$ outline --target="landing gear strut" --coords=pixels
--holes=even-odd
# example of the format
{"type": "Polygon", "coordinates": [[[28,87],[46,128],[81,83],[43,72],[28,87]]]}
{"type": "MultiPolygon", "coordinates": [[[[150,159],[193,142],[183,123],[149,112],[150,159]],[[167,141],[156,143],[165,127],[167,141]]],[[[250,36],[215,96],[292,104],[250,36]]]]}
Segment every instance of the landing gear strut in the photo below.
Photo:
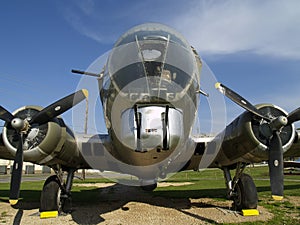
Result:
{"type": "Polygon", "coordinates": [[[238,163],[236,169],[236,173],[233,179],[231,178],[230,169],[227,167],[222,168],[224,173],[224,177],[225,177],[228,194],[228,199],[234,200],[233,201],[233,206],[234,210],[238,210],[239,211],[245,209],[256,209],[257,207],[258,201],[257,190],[252,178],[247,174],[243,173],[244,169],[245,169],[246,165],[245,163],[238,163]]]}
{"type": "Polygon", "coordinates": [[[70,169],[66,172],[68,172],[66,181],[64,184],[63,178],[63,174],[61,169],[56,170],[56,175],[51,176],[45,181],[43,189],[41,194],[40,205],[40,211],[41,213],[48,212],[57,212],[57,214],[65,213],[69,213],[71,210],[71,191],[74,175],[76,169],[70,169]]]}
{"type": "Polygon", "coordinates": [[[141,179],[140,181],[140,185],[141,189],[148,192],[152,192],[153,190],[157,188],[157,181],[154,179],[148,179],[150,180],[144,179],[146,180],[141,179]]]}

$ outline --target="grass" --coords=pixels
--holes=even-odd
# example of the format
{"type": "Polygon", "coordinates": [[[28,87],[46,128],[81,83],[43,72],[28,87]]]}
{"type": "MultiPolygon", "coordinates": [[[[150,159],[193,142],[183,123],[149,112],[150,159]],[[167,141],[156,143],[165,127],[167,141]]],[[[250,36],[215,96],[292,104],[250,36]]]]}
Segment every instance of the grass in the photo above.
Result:
{"type": "MultiPolygon", "coordinates": [[[[220,200],[224,200],[226,196],[226,191],[222,171],[216,170],[206,170],[200,173],[190,172],[185,172],[179,173],[170,178],[170,181],[175,182],[181,181],[186,182],[192,181],[193,185],[165,188],[159,188],[153,193],[162,196],[175,198],[177,197],[182,198],[186,198],[190,197],[195,198],[208,197],[220,200]]],[[[246,225],[251,224],[267,224],[271,225],[278,224],[300,224],[300,202],[296,205],[287,200],[287,197],[283,202],[278,202],[271,200],[270,185],[269,181],[268,168],[266,167],[257,167],[253,168],[249,167],[244,171],[252,176],[257,187],[259,199],[259,205],[264,207],[274,214],[274,218],[268,222],[242,223],[246,225]]],[[[285,196],[291,198],[294,196],[300,196],[300,175],[294,175],[292,176],[285,176],[285,196]]]]}
{"type": "MultiPolygon", "coordinates": [[[[270,186],[269,182],[268,169],[267,167],[257,167],[253,168],[249,167],[244,171],[252,176],[257,187],[259,199],[259,205],[264,207],[274,214],[274,218],[271,220],[266,222],[244,223],[245,225],[252,224],[300,224],[300,203],[298,199],[297,205],[288,200],[295,196],[300,196],[300,175],[285,176],[285,196],[287,196],[283,202],[276,202],[271,200],[270,186]]],[[[159,196],[169,198],[200,198],[207,197],[215,199],[215,200],[224,201],[226,197],[225,181],[224,180],[222,171],[214,169],[210,169],[200,172],[184,172],[178,173],[170,177],[166,182],[190,182],[193,184],[182,186],[159,187],[151,194],[154,196],[159,196]]],[[[92,203],[97,201],[97,199],[101,198],[101,188],[89,187],[79,187],[75,185],[72,190],[73,201],[83,203],[92,203]]],[[[39,200],[44,181],[36,181],[32,182],[23,182],[21,186],[21,198],[26,202],[39,202],[39,200]]],[[[7,201],[9,194],[9,183],[0,183],[0,200],[7,201]]],[[[84,181],[78,180],[74,180],[74,183],[106,183],[111,181],[104,179],[88,179],[84,181]]],[[[0,221],[5,218],[5,211],[0,216],[0,221]]],[[[112,189],[109,194],[114,194],[112,189]]]]}

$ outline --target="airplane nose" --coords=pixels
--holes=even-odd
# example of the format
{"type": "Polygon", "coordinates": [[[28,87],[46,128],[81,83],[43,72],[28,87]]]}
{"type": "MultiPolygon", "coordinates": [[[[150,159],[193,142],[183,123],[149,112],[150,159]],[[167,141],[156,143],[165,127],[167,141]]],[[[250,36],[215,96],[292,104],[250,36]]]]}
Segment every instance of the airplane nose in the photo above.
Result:
{"type": "Polygon", "coordinates": [[[123,113],[121,118],[122,122],[122,137],[123,143],[133,150],[139,152],[145,152],[150,151],[154,149],[169,150],[173,150],[177,145],[182,135],[182,132],[183,120],[182,112],[180,110],[166,106],[153,106],[139,107],[135,107],[127,110],[123,113]]]}

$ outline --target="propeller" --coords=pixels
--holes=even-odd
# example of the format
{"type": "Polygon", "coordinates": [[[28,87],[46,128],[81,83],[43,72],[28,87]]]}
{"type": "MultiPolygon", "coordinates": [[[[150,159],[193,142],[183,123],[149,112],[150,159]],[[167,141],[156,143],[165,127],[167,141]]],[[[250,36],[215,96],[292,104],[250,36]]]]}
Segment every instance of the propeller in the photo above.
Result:
{"type": "Polygon", "coordinates": [[[283,196],[284,188],[284,184],[283,163],[283,155],[282,142],[278,131],[275,131],[271,139],[269,146],[269,166],[270,182],[272,194],[272,197],[276,200],[282,200],[283,196]]]}
{"type": "Polygon", "coordinates": [[[86,89],[82,89],[61,99],[50,105],[45,108],[36,114],[29,120],[15,117],[7,110],[4,107],[0,106],[0,119],[10,124],[15,129],[17,133],[17,137],[18,145],[16,153],[12,170],[9,201],[11,205],[17,204],[19,196],[21,180],[22,176],[23,158],[23,145],[24,143],[23,136],[27,134],[32,124],[37,124],[41,125],[46,123],[50,121],[61,114],[65,112],[88,97],[88,92],[86,89]]]}
{"type": "Polygon", "coordinates": [[[224,85],[220,83],[216,83],[215,86],[219,91],[230,99],[234,102],[253,114],[264,120],[262,124],[260,125],[259,130],[263,137],[267,140],[267,144],[269,151],[269,164],[270,182],[272,195],[273,199],[278,200],[282,200],[283,198],[284,185],[283,180],[284,180],[283,167],[283,148],[281,139],[279,134],[282,128],[300,120],[300,108],[297,109],[291,112],[287,117],[283,116],[279,116],[275,118],[270,118],[265,116],[261,114],[259,110],[249,102],[239,95],[224,85]]]}
{"type": "Polygon", "coordinates": [[[18,126],[14,126],[14,121],[17,125],[17,123],[21,123],[22,120],[18,118],[14,118],[16,119],[13,119],[12,124],[13,128],[17,130],[18,136],[18,145],[13,165],[13,168],[11,177],[10,188],[10,192],[9,201],[11,205],[13,205],[17,204],[19,196],[21,180],[22,176],[23,160],[23,134],[21,130],[18,126]]]}
{"type": "Polygon", "coordinates": [[[1,106],[0,107],[0,119],[6,121],[4,122],[8,122],[8,123],[12,121],[14,117],[13,115],[4,108],[1,106]]]}
{"type": "Polygon", "coordinates": [[[235,92],[224,85],[220,83],[216,83],[215,86],[219,91],[230,99],[237,104],[243,108],[257,116],[266,120],[266,121],[270,121],[270,119],[261,114],[255,106],[254,106],[248,101],[235,92]]]}
{"type": "Polygon", "coordinates": [[[288,125],[289,125],[295,122],[300,120],[300,108],[297,108],[288,115],[288,125]]]}

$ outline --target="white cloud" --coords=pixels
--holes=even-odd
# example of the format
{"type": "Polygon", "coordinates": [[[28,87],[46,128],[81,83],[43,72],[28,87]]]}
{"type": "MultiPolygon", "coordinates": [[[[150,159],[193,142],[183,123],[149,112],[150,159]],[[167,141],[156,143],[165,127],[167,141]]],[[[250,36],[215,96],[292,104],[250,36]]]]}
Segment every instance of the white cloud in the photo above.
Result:
{"type": "Polygon", "coordinates": [[[243,51],[249,51],[253,53],[278,57],[300,59],[300,1],[239,1],[229,0],[227,1],[202,1],[199,3],[195,3],[194,7],[187,13],[176,19],[175,24],[182,32],[186,34],[191,43],[198,49],[206,54],[230,54],[243,51]]]}
{"type": "Polygon", "coordinates": [[[102,43],[113,43],[117,37],[129,28],[140,23],[147,22],[159,22],[167,24],[174,27],[186,36],[190,43],[200,50],[202,55],[233,54],[239,52],[250,52],[255,54],[272,56],[273,57],[293,59],[300,60],[300,1],[292,0],[287,1],[273,0],[259,1],[261,0],[246,0],[242,1],[230,0],[225,1],[209,0],[192,0],[184,2],[179,1],[177,2],[167,0],[163,2],[154,0],[144,1],[126,1],[119,3],[115,3],[110,1],[98,2],[90,0],[86,2],[75,1],[75,5],[66,4],[64,14],[67,21],[78,31],[84,35],[102,43]]]}

